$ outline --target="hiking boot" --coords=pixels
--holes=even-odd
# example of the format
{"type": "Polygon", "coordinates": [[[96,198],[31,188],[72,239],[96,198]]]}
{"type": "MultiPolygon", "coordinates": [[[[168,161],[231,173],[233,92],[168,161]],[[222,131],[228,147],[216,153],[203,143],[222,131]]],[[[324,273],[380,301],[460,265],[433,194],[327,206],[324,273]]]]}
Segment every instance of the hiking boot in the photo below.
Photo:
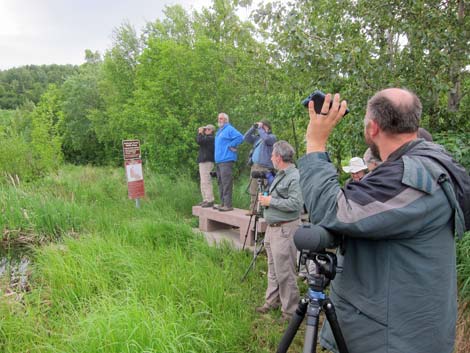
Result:
{"type": "Polygon", "coordinates": [[[212,208],[217,210],[221,207],[223,207],[223,205],[215,204],[212,206],[212,208]]]}
{"type": "Polygon", "coordinates": [[[218,210],[222,212],[231,211],[233,210],[233,207],[223,206],[221,207],[219,207],[218,210]]]}
{"type": "Polygon", "coordinates": [[[264,306],[258,307],[254,310],[259,313],[264,314],[268,313],[269,311],[277,309],[277,307],[270,306],[266,303],[262,305],[264,306]]]}
{"type": "Polygon", "coordinates": [[[197,206],[202,206],[205,202],[206,201],[202,201],[198,203],[197,206]]]}
{"type": "Polygon", "coordinates": [[[282,313],[281,317],[278,319],[278,323],[282,325],[290,322],[292,318],[292,315],[287,313],[282,313]]]}
{"type": "Polygon", "coordinates": [[[201,207],[204,208],[212,207],[214,204],[213,202],[203,202],[205,203],[201,204],[201,207]]]}

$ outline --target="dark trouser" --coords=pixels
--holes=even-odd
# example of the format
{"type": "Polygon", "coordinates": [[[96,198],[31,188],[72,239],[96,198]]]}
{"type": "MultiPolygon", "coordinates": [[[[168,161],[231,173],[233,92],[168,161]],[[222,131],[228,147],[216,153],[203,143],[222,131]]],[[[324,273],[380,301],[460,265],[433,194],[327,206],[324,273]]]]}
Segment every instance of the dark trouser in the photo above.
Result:
{"type": "Polygon", "coordinates": [[[222,205],[226,207],[232,207],[232,198],[233,178],[232,171],[234,162],[225,162],[223,163],[218,163],[216,167],[220,198],[222,205]]]}

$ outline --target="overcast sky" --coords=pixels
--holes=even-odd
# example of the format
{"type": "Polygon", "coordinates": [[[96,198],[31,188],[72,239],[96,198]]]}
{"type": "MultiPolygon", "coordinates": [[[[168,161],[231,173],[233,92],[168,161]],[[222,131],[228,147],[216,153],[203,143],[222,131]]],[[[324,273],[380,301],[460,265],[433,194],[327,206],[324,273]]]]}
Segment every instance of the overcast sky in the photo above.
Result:
{"type": "Polygon", "coordinates": [[[139,34],[145,23],[162,17],[162,11],[166,5],[180,4],[188,10],[211,6],[211,0],[0,0],[0,70],[31,64],[80,64],[84,62],[84,49],[98,50],[102,55],[111,45],[112,30],[127,20],[136,28],[139,34]]]}

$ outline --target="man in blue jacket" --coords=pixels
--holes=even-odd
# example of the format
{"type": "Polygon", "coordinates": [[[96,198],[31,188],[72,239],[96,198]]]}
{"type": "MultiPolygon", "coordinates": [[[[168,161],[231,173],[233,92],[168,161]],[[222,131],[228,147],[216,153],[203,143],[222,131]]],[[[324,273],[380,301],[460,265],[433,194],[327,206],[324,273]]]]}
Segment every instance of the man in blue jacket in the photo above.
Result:
{"type": "Polygon", "coordinates": [[[233,166],[237,158],[237,148],[243,141],[243,135],[232,126],[229,122],[229,116],[225,113],[219,113],[218,118],[218,123],[219,129],[216,134],[215,141],[215,157],[217,176],[220,196],[221,204],[217,207],[219,211],[229,211],[233,210],[232,203],[233,173],[233,166]]]}
{"type": "MultiPolygon", "coordinates": [[[[299,160],[300,182],[305,203],[309,211],[311,221],[343,237],[343,251],[338,254],[338,263],[343,269],[331,283],[330,297],[336,306],[337,317],[350,353],[404,353],[453,353],[457,312],[457,287],[455,242],[454,235],[461,237],[465,229],[470,229],[470,178],[465,170],[440,146],[417,137],[422,108],[418,97],[408,90],[391,88],[379,92],[369,100],[364,121],[365,140],[371,149],[384,162],[358,183],[350,183],[344,188],[340,187],[336,170],[326,151],[328,137],[345,113],[346,101],[340,103],[339,94],[335,95],[330,109],[331,95],[327,94],[320,115],[315,112],[312,101],[308,104],[310,119],[306,134],[307,154],[299,160]]],[[[331,351],[338,352],[329,324],[325,322],[319,342],[331,351]]]]}
{"type": "MultiPolygon", "coordinates": [[[[276,136],[272,133],[270,124],[268,120],[263,120],[256,123],[244,134],[244,141],[253,145],[252,151],[250,156],[251,172],[261,172],[268,173],[273,170],[273,165],[271,158],[274,143],[276,142],[276,136]]],[[[250,210],[249,215],[253,214],[256,206],[255,203],[258,190],[258,186],[257,179],[251,177],[250,182],[250,194],[251,198],[250,205],[250,210]]]]}

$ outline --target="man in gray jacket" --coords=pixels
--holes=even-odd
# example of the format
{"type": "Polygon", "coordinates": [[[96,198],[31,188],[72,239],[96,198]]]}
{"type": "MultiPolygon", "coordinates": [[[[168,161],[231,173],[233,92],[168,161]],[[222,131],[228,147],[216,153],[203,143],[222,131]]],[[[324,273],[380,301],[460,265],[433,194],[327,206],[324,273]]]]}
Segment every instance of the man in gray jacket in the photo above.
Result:
{"type": "MultiPolygon", "coordinates": [[[[307,131],[307,154],[299,162],[302,192],[312,222],[344,237],[343,254],[338,254],[338,262],[343,268],[332,283],[330,297],[336,306],[338,320],[350,353],[452,353],[454,345],[457,305],[456,260],[454,235],[461,236],[465,229],[470,229],[470,179],[464,168],[457,164],[442,147],[417,137],[422,105],[414,93],[403,89],[391,88],[379,92],[369,100],[364,123],[365,140],[374,153],[384,162],[358,183],[351,183],[342,189],[338,183],[336,169],[326,152],[326,144],[330,133],[345,113],[346,102],[341,102],[337,93],[330,108],[331,95],[327,95],[320,114],[315,113],[313,102],[309,103],[310,122],[307,131]]],[[[320,343],[333,352],[338,352],[328,323],[322,329],[320,343]]]]}
{"type": "Polygon", "coordinates": [[[264,313],[281,306],[282,314],[282,321],[286,321],[291,318],[297,307],[299,299],[299,291],[297,286],[296,259],[297,250],[293,242],[293,235],[300,223],[300,214],[303,204],[299,182],[299,173],[294,164],[294,148],[285,141],[279,141],[274,144],[271,160],[278,171],[269,189],[269,195],[259,195],[259,202],[264,208],[264,218],[268,224],[264,240],[268,261],[268,284],[265,296],[265,303],[256,309],[257,312],[264,313]]]}

